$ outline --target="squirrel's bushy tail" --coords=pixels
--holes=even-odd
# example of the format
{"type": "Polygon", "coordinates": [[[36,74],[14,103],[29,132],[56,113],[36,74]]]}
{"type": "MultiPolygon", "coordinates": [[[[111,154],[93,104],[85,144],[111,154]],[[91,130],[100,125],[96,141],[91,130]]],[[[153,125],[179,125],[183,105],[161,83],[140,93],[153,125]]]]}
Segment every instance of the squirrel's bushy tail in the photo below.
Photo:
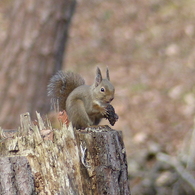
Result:
{"type": "Polygon", "coordinates": [[[78,74],[72,72],[68,72],[58,71],[50,80],[50,81],[47,87],[48,95],[51,99],[51,104],[54,109],[58,111],[61,111],[66,109],[66,100],[70,93],[76,88],[81,85],[84,85],[85,83],[84,79],[78,74]]]}

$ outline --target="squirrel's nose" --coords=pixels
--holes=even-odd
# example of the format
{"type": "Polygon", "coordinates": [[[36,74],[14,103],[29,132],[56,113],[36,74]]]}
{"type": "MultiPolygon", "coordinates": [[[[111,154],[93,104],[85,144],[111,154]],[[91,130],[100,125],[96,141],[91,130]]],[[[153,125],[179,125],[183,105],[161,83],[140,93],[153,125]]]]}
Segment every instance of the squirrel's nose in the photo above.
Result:
{"type": "Polygon", "coordinates": [[[112,98],[114,97],[110,98],[110,102],[115,98],[112,98]]]}
{"type": "Polygon", "coordinates": [[[109,99],[106,103],[110,103],[114,98],[113,97],[109,99]]]}

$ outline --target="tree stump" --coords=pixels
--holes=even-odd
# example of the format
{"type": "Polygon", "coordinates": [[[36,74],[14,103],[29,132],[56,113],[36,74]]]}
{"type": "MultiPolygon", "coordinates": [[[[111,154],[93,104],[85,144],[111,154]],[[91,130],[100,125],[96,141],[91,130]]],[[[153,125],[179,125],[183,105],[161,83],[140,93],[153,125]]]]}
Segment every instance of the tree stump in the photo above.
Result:
{"type": "Polygon", "coordinates": [[[84,194],[93,195],[105,194],[114,195],[130,195],[129,184],[128,180],[127,167],[126,154],[124,144],[122,138],[122,132],[113,130],[108,127],[106,127],[99,131],[92,132],[82,131],[76,131],[76,135],[77,143],[80,148],[81,163],[80,167],[83,186],[84,194]]]}
{"type": "Polygon", "coordinates": [[[98,130],[99,127],[88,131],[73,130],[71,123],[68,128],[64,125],[58,130],[53,130],[49,121],[44,123],[39,114],[37,114],[38,121],[36,126],[31,122],[29,113],[21,115],[21,127],[17,130],[0,130],[0,190],[1,194],[9,195],[20,194],[45,194],[52,195],[56,194],[65,195],[102,195],[106,194],[111,195],[128,195],[130,194],[127,170],[126,154],[121,132],[113,130],[108,127],[105,127],[98,130]]]}
{"type": "Polygon", "coordinates": [[[29,163],[26,157],[18,156],[20,157],[1,157],[0,160],[0,194],[11,195],[20,194],[24,194],[29,195],[35,193],[35,190],[33,176],[29,163]]]}

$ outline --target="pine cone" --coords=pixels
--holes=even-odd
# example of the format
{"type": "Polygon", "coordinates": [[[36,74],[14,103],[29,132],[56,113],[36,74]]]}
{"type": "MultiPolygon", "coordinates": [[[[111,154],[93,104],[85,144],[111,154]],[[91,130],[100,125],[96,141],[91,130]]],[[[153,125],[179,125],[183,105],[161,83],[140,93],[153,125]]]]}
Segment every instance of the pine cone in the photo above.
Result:
{"type": "Polygon", "coordinates": [[[118,119],[119,118],[117,114],[116,114],[113,106],[109,104],[106,108],[107,114],[106,113],[105,118],[109,120],[109,123],[113,126],[118,119]]]}

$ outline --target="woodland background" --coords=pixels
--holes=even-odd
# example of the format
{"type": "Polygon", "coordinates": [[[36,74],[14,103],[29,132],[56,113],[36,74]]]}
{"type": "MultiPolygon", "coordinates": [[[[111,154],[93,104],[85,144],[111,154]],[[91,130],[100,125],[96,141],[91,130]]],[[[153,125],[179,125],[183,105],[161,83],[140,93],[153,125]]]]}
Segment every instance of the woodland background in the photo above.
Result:
{"type": "MultiPolygon", "coordinates": [[[[85,78],[87,84],[92,84],[94,79],[95,71],[95,67],[99,66],[104,73],[108,65],[109,66],[111,81],[115,85],[116,93],[115,98],[112,104],[115,108],[116,112],[119,116],[119,120],[113,128],[123,132],[129,166],[130,182],[132,194],[170,194],[170,187],[177,182],[177,175],[172,169],[158,170],[152,176],[153,182],[147,180],[148,176],[157,164],[156,156],[160,151],[182,159],[184,154],[188,155],[191,142],[190,138],[194,127],[195,99],[195,89],[194,85],[195,81],[195,38],[195,26],[194,22],[195,18],[195,2],[192,0],[150,0],[146,1],[136,0],[105,0],[78,0],[69,31],[68,43],[65,52],[63,70],[71,70],[80,74],[85,78]],[[164,181],[159,184],[158,179],[164,175],[164,181]]],[[[2,38],[4,31],[2,25],[4,20],[2,15],[0,18],[2,38]]],[[[182,194],[193,194],[186,188],[182,194]]],[[[102,121],[103,125],[108,121],[102,121]]],[[[0,48],[2,53],[4,48],[0,48]]]]}

